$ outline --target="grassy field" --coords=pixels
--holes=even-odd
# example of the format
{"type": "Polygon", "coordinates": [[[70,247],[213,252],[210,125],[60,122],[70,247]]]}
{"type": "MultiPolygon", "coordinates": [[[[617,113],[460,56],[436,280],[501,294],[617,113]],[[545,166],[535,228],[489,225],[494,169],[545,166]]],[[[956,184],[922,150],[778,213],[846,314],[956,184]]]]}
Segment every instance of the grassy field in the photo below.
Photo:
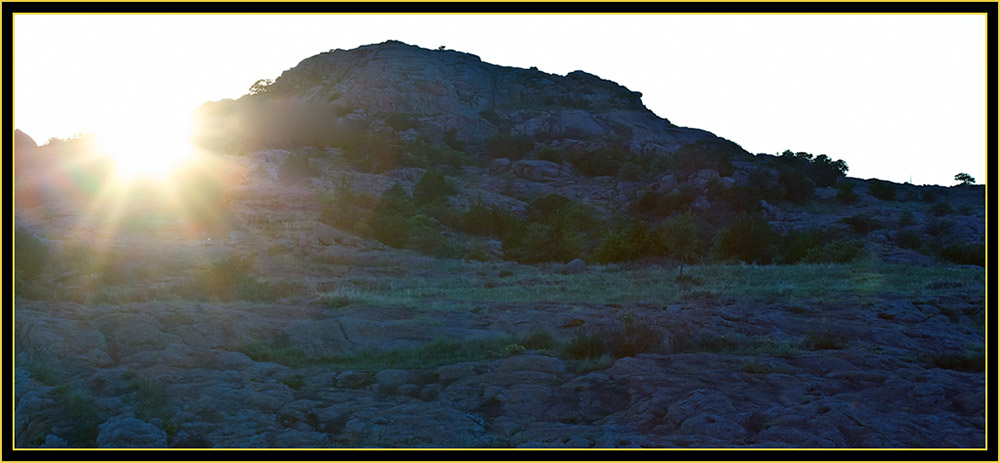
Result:
{"type": "Polygon", "coordinates": [[[337,288],[320,296],[320,302],[333,308],[355,305],[382,306],[386,305],[435,310],[460,308],[480,303],[562,302],[567,303],[616,304],[646,303],[667,304],[698,296],[727,296],[739,298],[828,298],[848,295],[921,298],[954,293],[957,288],[966,294],[983,296],[985,292],[985,272],[980,268],[951,266],[922,267],[868,263],[842,264],[801,264],[786,266],[714,265],[691,266],[686,271],[685,279],[678,281],[676,268],[631,269],[613,266],[593,267],[586,274],[566,275],[547,271],[543,268],[501,264],[462,269],[463,264],[452,261],[442,261],[438,268],[415,275],[367,280],[345,281],[337,288]]]}

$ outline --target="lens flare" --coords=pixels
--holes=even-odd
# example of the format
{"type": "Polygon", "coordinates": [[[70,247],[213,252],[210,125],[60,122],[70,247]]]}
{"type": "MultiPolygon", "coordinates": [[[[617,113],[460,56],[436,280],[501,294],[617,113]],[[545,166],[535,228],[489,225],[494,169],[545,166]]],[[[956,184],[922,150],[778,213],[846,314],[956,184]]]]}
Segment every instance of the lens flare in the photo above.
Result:
{"type": "Polygon", "coordinates": [[[117,180],[123,183],[133,183],[137,181],[163,181],[177,171],[192,162],[195,156],[195,150],[190,141],[194,128],[193,116],[186,114],[159,114],[157,115],[139,115],[125,120],[121,120],[97,132],[97,147],[99,152],[111,160],[117,180]]]}

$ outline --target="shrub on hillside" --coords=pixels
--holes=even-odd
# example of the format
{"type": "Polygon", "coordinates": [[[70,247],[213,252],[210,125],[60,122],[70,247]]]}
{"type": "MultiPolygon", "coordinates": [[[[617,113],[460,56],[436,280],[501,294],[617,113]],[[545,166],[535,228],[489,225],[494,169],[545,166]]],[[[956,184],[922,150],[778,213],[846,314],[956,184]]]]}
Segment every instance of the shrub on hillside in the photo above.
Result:
{"type": "Polygon", "coordinates": [[[502,247],[505,259],[523,263],[558,262],[567,262],[582,255],[583,247],[581,237],[566,230],[539,223],[529,222],[522,222],[506,235],[502,247]]]}
{"type": "Polygon", "coordinates": [[[334,186],[334,192],[325,200],[323,209],[318,220],[329,225],[346,230],[358,231],[360,225],[367,217],[376,204],[376,199],[364,193],[355,193],[350,183],[343,179],[334,186]]]}
{"type": "Polygon", "coordinates": [[[721,138],[708,138],[681,146],[672,156],[669,167],[686,173],[690,173],[703,169],[711,169],[716,171],[722,176],[731,176],[735,170],[733,160],[744,160],[749,159],[750,154],[737,144],[721,138]]]}
{"type": "Polygon", "coordinates": [[[627,227],[610,229],[599,241],[592,254],[592,258],[599,263],[611,263],[632,261],[648,257],[653,257],[662,253],[655,249],[654,239],[648,227],[641,223],[636,222],[627,227]]]}
{"type": "Polygon", "coordinates": [[[884,224],[880,221],[876,219],[863,214],[857,214],[849,217],[842,218],[840,222],[847,225],[856,233],[863,235],[865,235],[873,231],[884,228],[884,224]]]}
{"type": "Polygon", "coordinates": [[[950,262],[963,265],[975,265],[985,267],[985,245],[981,243],[967,243],[961,244],[950,245],[942,249],[939,255],[944,259],[950,262]]]}
{"type": "Polygon", "coordinates": [[[809,253],[815,248],[819,247],[824,240],[825,236],[824,231],[817,229],[809,230],[794,230],[790,231],[781,237],[780,252],[780,260],[782,264],[793,264],[804,260],[809,253]]]}
{"type": "Polygon", "coordinates": [[[623,262],[632,260],[636,254],[633,243],[629,241],[624,230],[617,229],[610,231],[602,237],[592,254],[592,259],[601,264],[623,262]]]}
{"type": "Polygon", "coordinates": [[[949,203],[943,202],[937,202],[930,207],[928,211],[936,217],[941,217],[953,213],[954,211],[952,207],[949,203]]]}
{"type": "Polygon", "coordinates": [[[919,249],[923,243],[923,235],[912,228],[905,228],[895,233],[895,244],[904,249],[919,249]]]}
{"type": "Polygon", "coordinates": [[[868,193],[872,196],[882,200],[891,201],[895,200],[896,196],[896,188],[894,184],[882,181],[874,181],[869,186],[868,193]]]}
{"type": "Polygon", "coordinates": [[[481,200],[476,200],[472,204],[462,219],[462,229],[465,233],[474,235],[498,237],[503,237],[514,225],[517,221],[516,217],[511,213],[497,206],[488,206],[481,200]]]}
{"type": "Polygon", "coordinates": [[[814,181],[809,178],[804,171],[790,167],[784,167],[779,170],[779,179],[785,191],[785,199],[798,204],[806,204],[812,197],[816,187],[814,181]]]}
{"type": "Polygon", "coordinates": [[[23,227],[17,227],[14,235],[15,247],[14,254],[15,264],[15,292],[20,294],[38,279],[44,269],[49,253],[48,246],[40,239],[23,227]]]}
{"type": "Polygon", "coordinates": [[[683,277],[683,265],[693,259],[698,253],[702,246],[701,242],[698,236],[694,218],[689,212],[665,219],[659,226],[655,233],[656,248],[664,255],[681,263],[681,274],[683,277]]]}
{"type": "Polygon", "coordinates": [[[897,222],[899,227],[904,227],[912,225],[915,223],[915,219],[914,214],[910,211],[905,211],[899,215],[898,222],[897,222]]]}
{"type": "Polygon", "coordinates": [[[640,166],[633,162],[627,162],[622,164],[618,171],[616,176],[619,181],[636,181],[642,178],[645,173],[640,166]]]}
{"type": "Polygon", "coordinates": [[[230,254],[209,264],[208,268],[198,273],[195,278],[196,292],[203,300],[212,300],[229,301],[238,300],[260,302],[272,302],[288,296],[299,288],[297,284],[285,283],[274,283],[257,279],[252,272],[254,257],[236,254],[230,254]]]}
{"type": "Polygon", "coordinates": [[[408,231],[408,235],[405,247],[423,254],[438,257],[454,257],[455,253],[447,238],[435,222],[429,217],[421,213],[410,218],[406,227],[408,231]]]}
{"type": "Polygon", "coordinates": [[[759,216],[747,214],[742,214],[727,227],[717,232],[713,245],[713,255],[720,259],[735,259],[750,263],[767,264],[772,261],[776,253],[776,234],[765,219],[759,216]]]}
{"type": "Polygon", "coordinates": [[[647,323],[632,322],[626,322],[621,328],[583,329],[563,347],[564,352],[568,357],[576,359],[591,359],[609,355],[617,358],[632,357],[645,352],[654,352],[662,347],[664,338],[663,334],[647,323]]]}
{"type": "Polygon", "coordinates": [[[427,204],[440,198],[444,198],[454,193],[454,189],[447,181],[444,175],[439,172],[426,170],[415,184],[413,194],[413,198],[417,205],[427,204]]]}
{"type": "Polygon", "coordinates": [[[397,248],[404,248],[409,239],[410,233],[409,219],[415,214],[415,205],[411,196],[399,184],[395,184],[383,193],[375,210],[368,222],[368,228],[372,237],[389,246],[397,248]]]}
{"type": "Polygon", "coordinates": [[[451,205],[446,198],[439,198],[430,203],[422,205],[417,208],[417,213],[426,215],[432,218],[445,227],[453,229],[457,229],[462,226],[464,217],[463,212],[451,205]]]}
{"type": "Polygon", "coordinates": [[[859,201],[859,197],[853,190],[854,184],[844,181],[836,183],[835,188],[837,192],[836,197],[843,204],[853,205],[859,201]]]}
{"type": "Polygon", "coordinates": [[[402,166],[406,165],[404,157],[404,146],[397,136],[383,133],[369,134],[357,137],[343,147],[343,154],[348,163],[356,169],[363,172],[380,173],[402,166]]]}
{"type": "Polygon", "coordinates": [[[956,222],[949,220],[941,219],[937,218],[927,223],[924,229],[925,233],[933,237],[941,238],[949,234],[956,223],[956,222]]]}

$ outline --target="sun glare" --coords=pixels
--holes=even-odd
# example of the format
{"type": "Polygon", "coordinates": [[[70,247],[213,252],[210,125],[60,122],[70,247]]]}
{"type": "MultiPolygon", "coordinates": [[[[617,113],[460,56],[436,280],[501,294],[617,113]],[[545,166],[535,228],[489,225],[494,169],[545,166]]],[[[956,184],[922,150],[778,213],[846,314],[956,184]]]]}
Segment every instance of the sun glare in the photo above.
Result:
{"type": "Polygon", "coordinates": [[[117,180],[124,183],[140,181],[164,181],[179,169],[189,164],[194,158],[195,150],[191,142],[191,136],[193,132],[193,118],[186,115],[168,115],[161,114],[137,116],[125,121],[119,121],[97,132],[97,145],[100,152],[112,161],[117,180]]]}

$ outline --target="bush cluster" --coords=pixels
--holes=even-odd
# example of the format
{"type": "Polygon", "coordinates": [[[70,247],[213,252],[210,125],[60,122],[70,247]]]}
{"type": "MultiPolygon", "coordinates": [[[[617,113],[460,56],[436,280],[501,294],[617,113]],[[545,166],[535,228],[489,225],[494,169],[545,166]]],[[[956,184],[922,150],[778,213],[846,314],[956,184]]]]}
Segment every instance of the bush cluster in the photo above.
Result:
{"type": "Polygon", "coordinates": [[[648,324],[634,321],[627,321],[619,328],[583,329],[563,347],[566,357],[577,359],[593,359],[608,355],[616,358],[633,357],[641,353],[658,351],[662,346],[664,338],[662,333],[648,324]]]}
{"type": "MultiPolygon", "coordinates": [[[[399,185],[395,184],[383,193],[367,224],[370,236],[391,247],[411,249],[424,254],[440,257],[456,257],[457,252],[444,234],[439,223],[431,214],[452,217],[448,220],[457,224],[459,215],[447,205],[448,183],[439,184],[436,180],[425,180],[421,195],[423,201],[431,201],[418,206],[414,198],[399,185]]],[[[438,178],[436,173],[425,173],[424,179],[438,178]]]]}
{"type": "Polygon", "coordinates": [[[896,188],[894,184],[882,181],[874,181],[869,186],[868,193],[872,196],[882,200],[891,201],[895,200],[896,196],[896,188]]]}
{"type": "Polygon", "coordinates": [[[42,273],[49,256],[48,246],[40,239],[23,227],[17,227],[14,235],[15,249],[15,291],[20,296],[35,283],[42,273]]]}
{"type": "Polygon", "coordinates": [[[558,194],[552,194],[533,201],[526,209],[525,218],[517,222],[503,238],[503,250],[505,258],[524,263],[555,261],[565,262],[585,255],[585,244],[594,241],[600,232],[601,222],[590,208],[579,202],[558,194]]]}

